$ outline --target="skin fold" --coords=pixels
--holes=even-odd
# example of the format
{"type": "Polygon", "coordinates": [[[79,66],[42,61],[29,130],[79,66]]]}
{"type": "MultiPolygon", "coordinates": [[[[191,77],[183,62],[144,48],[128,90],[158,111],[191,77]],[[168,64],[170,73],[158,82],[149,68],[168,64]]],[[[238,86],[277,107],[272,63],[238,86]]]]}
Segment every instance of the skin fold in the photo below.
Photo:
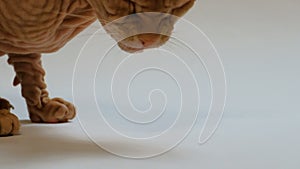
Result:
{"type": "MultiPolygon", "coordinates": [[[[76,111],[74,105],[60,98],[49,98],[46,84],[44,79],[45,71],[42,66],[41,57],[42,53],[50,53],[58,50],[79,33],[91,24],[97,20],[104,26],[120,18],[133,14],[139,14],[135,21],[131,21],[124,19],[120,25],[115,25],[118,30],[107,27],[106,30],[118,43],[120,48],[128,52],[134,52],[149,48],[157,47],[163,44],[168,40],[176,21],[167,16],[161,15],[154,17],[143,15],[143,12],[159,12],[174,15],[180,17],[190,9],[194,5],[194,0],[0,0],[0,56],[8,55],[8,64],[12,65],[16,74],[12,85],[21,85],[21,92],[26,102],[31,121],[36,122],[54,123],[65,122],[75,117],[76,111]],[[138,32],[140,28],[150,26],[154,26],[156,33],[144,33],[126,37],[129,33],[128,30],[138,32]],[[119,38],[125,36],[124,40],[119,38]],[[163,35],[158,33],[163,32],[163,35]]],[[[18,118],[10,112],[12,105],[5,98],[0,98],[0,136],[13,135],[19,133],[20,124],[18,118]]]]}

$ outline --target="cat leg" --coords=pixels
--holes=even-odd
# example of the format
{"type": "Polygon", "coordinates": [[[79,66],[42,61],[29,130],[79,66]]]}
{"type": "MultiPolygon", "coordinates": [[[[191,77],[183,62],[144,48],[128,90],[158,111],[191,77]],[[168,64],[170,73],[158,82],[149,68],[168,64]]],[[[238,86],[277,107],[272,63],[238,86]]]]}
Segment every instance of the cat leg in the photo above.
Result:
{"type": "Polygon", "coordinates": [[[20,125],[20,123],[17,116],[11,113],[10,110],[10,109],[14,107],[5,99],[0,97],[0,137],[3,136],[14,135],[19,133],[20,125]]]}
{"type": "MultiPolygon", "coordinates": [[[[17,134],[19,133],[20,125],[19,121],[17,116],[11,113],[10,110],[10,109],[14,107],[5,99],[0,97],[0,137],[3,136],[5,136],[17,134]]],[[[0,51],[0,57],[4,55],[5,53],[0,51]]]]}
{"type": "Polygon", "coordinates": [[[50,123],[65,122],[69,120],[74,118],[76,113],[75,108],[72,104],[60,98],[56,98],[50,99],[47,92],[46,88],[46,84],[44,80],[45,72],[42,66],[41,61],[41,54],[28,54],[24,55],[16,54],[9,54],[8,64],[13,65],[16,75],[13,83],[16,85],[21,84],[22,92],[22,96],[25,98],[30,118],[32,122],[43,122],[50,123]]]}

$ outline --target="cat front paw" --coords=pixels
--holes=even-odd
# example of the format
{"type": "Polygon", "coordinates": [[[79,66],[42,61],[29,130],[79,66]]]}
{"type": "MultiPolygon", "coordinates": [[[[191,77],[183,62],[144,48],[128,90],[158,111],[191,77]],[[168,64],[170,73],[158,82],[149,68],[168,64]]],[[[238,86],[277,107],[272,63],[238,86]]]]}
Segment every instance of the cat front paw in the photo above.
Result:
{"type": "Polygon", "coordinates": [[[19,132],[20,127],[20,123],[17,116],[11,113],[10,110],[10,109],[14,107],[5,99],[0,97],[0,136],[5,136],[18,134],[19,132]]]}
{"type": "Polygon", "coordinates": [[[60,98],[54,98],[49,100],[48,100],[45,105],[41,108],[37,108],[36,106],[28,106],[29,114],[30,114],[30,118],[32,122],[41,123],[55,123],[66,122],[74,118],[76,114],[76,110],[74,105],[71,103],[64,100],[60,98]]]}
{"type": "Polygon", "coordinates": [[[10,112],[8,109],[1,109],[0,112],[0,137],[3,136],[14,135],[19,133],[20,125],[19,121],[17,116],[11,113],[10,112]]]}

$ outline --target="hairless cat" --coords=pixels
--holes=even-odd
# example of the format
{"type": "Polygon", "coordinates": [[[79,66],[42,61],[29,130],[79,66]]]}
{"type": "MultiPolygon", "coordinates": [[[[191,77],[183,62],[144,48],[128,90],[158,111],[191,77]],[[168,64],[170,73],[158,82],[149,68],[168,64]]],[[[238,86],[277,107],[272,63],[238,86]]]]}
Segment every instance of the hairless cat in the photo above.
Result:
{"type": "MultiPolygon", "coordinates": [[[[21,92],[26,101],[29,114],[32,122],[43,122],[50,123],[65,122],[75,117],[76,112],[74,105],[60,98],[49,98],[46,88],[47,86],[44,79],[45,73],[41,63],[41,54],[54,52],[61,48],[71,39],[97,19],[104,25],[124,16],[146,12],[158,12],[170,14],[180,17],[190,9],[194,4],[194,0],[25,0],[0,0],[0,56],[8,54],[8,63],[13,66],[16,75],[13,81],[13,85],[21,85],[21,92]]],[[[134,52],[148,48],[157,47],[161,45],[167,41],[169,37],[165,35],[149,33],[143,33],[122,40],[118,42],[119,47],[128,52],[134,52]]],[[[0,136],[13,135],[19,133],[20,124],[18,118],[9,111],[13,107],[5,98],[0,98],[0,136]]],[[[169,35],[171,32],[176,21],[171,21],[161,16],[163,18],[146,18],[147,16],[140,15],[140,18],[134,23],[126,23],[119,27],[119,34],[125,34],[129,27],[133,30],[152,24],[151,20],[157,22],[157,29],[161,29],[159,25],[163,25],[169,35]]],[[[118,41],[115,34],[110,30],[105,30],[114,38],[118,41]]]]}

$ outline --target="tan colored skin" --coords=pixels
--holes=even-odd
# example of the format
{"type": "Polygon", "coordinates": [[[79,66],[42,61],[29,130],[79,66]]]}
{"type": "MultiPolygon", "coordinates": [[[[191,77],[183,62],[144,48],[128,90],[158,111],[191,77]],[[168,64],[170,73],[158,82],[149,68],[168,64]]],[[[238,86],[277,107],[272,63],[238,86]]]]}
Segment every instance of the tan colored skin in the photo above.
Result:
{"type": "MultiPolygon", "coordinates": [[[[7,54],[9,56],[8,63],[12,65],[16,73],[14,81],[14,85],[20,84],[22,89],[22,96],[25,98],[30,116],[31,122],[39,122],[54,123],[67,121],[75,117],[75,107],[70,103],[59,98],[49,99],[44,80],[45,73],[41,63],[41,53],[48,53],[56,51],[61,48],[71,39],[97,19],[104,25],[124,16],[136,13],[147,12],[159,12],[172,14],[181,17],[193,4],[195,0],[0,0],[0,56],[7,54]]],[[[165,35],[146,33],[127,38],[118,42],[120,48],[128,52],[133,52],[147,48],[156,47],[161,45],[167,41],[169,37],[165,35]]],[[[18,133],[20,125],[17,117],[10,112],[11,106],[9,102],[0,97],[0,136],[11,135],[18,133]]],[[[142,16],[139,22],[133,23],[128,23],[121,26],[117,33],[107,29],[106,30],[114,38],[119,41],[118,37],[124,35],[129,28],[138,31],[138,27],[145,26],[152,24],[151,19],[161,22],[159,18],[145,18],[142,16]]],[[[169,35],[173,28],[174,22],[165,23],[169,35]]]]}

